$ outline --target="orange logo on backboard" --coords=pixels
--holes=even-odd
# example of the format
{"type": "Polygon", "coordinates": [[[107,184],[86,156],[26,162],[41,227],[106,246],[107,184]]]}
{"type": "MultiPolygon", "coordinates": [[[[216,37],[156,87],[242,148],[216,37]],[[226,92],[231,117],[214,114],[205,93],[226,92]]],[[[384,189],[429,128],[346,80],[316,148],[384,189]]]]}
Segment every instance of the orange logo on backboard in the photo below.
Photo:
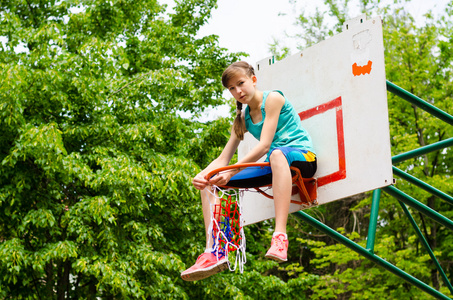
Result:
{"type": "Polygon", "coordinates": [[[363,66],[358,66],[355,62],[352,66],[352,72],[354,76],[364,75],[366,74],[370,74],[372,67],[372,61],[369,60],[367,64],[363,66]]]}

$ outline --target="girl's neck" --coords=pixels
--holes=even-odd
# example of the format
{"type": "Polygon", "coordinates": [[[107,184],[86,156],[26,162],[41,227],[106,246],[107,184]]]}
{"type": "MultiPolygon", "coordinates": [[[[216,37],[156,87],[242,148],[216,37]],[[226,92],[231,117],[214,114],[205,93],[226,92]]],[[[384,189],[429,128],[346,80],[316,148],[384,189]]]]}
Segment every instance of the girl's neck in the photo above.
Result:
{"type": "Polygon", "coordinates": [[[257,89],[252,99],[249,103],[248,105],[250,110],[253,110],[260,109],[260,108],[262,104],[263,92],[257,89]]]}

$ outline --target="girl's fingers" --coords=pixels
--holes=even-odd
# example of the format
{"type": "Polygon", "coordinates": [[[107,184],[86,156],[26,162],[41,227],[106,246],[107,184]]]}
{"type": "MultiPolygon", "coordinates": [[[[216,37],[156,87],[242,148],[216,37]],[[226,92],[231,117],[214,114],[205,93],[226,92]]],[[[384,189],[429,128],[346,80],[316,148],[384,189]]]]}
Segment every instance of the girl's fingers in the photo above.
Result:
{"type": "Polygon", "coordinates": [[[208,185],[208,181],[201,176],[197,175],[193,180],[192,183],[196,189],[201,190],[202,190],[208,185]]]}
{"type": "Polygon", "coordinates": [[[223,173],[225,174],[221,174],[217,175],[210,179],[208,183],[210,184],[217,185],[224,185],[228,183],[231,177],[228,173],[223,173]]]}
{"type": "Polygon", "coordinates": [[[221,173],[214,176],[208,179],[207,179],[203,176],[199,174],[198,174],[193,178],[192,183],[196,189],[201,190],[202,190],[207,187],[205,186],[211,185],[215,185],[220,186],[224,185],[228,183],[230,179],[234,174],[233,172],[224,172],[226,173],[221,173]]]}

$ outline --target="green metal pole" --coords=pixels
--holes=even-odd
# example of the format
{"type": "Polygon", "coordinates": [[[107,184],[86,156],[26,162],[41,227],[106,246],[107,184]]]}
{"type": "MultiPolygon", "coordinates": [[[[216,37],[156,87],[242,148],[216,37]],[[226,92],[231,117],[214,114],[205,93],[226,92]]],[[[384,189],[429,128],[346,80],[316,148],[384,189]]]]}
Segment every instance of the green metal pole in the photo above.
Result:
{"type": "Polygon", "coordinates": [[[349,248],[358,253],[396,275],[417,287],[436,298],[441,299],[451,300],[451,299],[428,285],[407,273],[398,268],[380,257],[370,253],[369,251],[334,230],[310,216],[302,211],[298,211],[293,214],[298,217],[312,226],[318,229],[337,241],[349,248]]]}
{"type": "Polygon", "coordinates": [[[381,192],[381,190],[379,189],[373,191],[372,206],[371,204],[370,221],[368,231],[367,243],[366,248],[370,253],[374,254],[374,248],[376,232],[378,215],[381,192]]]}
{"type": "Polygon", "coordinates": [[[452,294],[453,294],[453,288],[447,277],[434,254],[431,248],[423,235],[408,209],[404,203],[400,201],[398,201],[409,220],[421,242],[427,251],[436,267],[442,278],[445,284],[449,289],[452,294]]]}
{"type": "Polygon", "coordinates": [[[450,204],[453,205],[453,197],[439,190],[411,175],[393,166],[393,173],[403,179],[411,183],[440,198],[444,200],[450,204]]]}
{"type": "Polygon", "coordinates": [[[392,159],[392,163],[395,164],[406,160],[412,158],[420,156],[431,152],[453,146],[453,138],[449,138],[449,139],[444,140],[427,146],[421,147],[411,151],[393,156],[392,159]]]}
{"type": "Polygon", "coordinates": [[[453,116],[441,110],[429,103],[405,90],[389,81],[386,81],[387,89],[390,92],[415,105],[442,120],[453,126],[453,116]]]}
{"type": "Polygon", "coordinates": [[[432,209],[406,194],[393,186],[389,186],[382,189],[385,191],[385,192],[406,204],[430,218],[439,223],[447,227],[448,229],[453,230],[453,222],[449,219],[438,213],[432,209]]]}

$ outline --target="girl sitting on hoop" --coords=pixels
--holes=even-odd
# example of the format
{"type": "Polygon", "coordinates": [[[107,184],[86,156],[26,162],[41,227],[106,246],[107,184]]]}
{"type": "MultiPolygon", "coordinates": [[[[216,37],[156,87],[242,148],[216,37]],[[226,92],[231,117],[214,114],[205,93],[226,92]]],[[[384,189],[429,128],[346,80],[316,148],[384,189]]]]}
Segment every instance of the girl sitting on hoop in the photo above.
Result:
{"type": "MultiPolygon", "coordinates": [[[[275,230],[270,247],[265,256],[280,262],[287,261],[288,240],[286,233],[286,227],[291,197],[292,186],[290,166],[299,168],[303,177],[309,178],[313,176],[316,170],[316,158],[311,139],[308,133],[301,125],[300,118],[291,104],[280,91],[261,91],[256,88],[257,80],[252,66],[245,62],[236,62],[229,66],[222,75],[222,83],[230,92],[237,102],[237,114],[229,140],[219,157],[210,163],[205,169],[195,176],[192,183],[198,190],[202,191],[209,185],[226,185],[238,171],[234,170],[219,174],[211,178],[205,178],[210,171],[228,165],[244,135],[247,130],[260,141],[251,151],[240,160],[237,164],[255,162],[266,154],[272,170],[272,182],[275,210],[275,230]],[[242,113],[242,107],[246,103],[245,113],[242,113]]],[[[180,274],[184,280],[199,280],[210,276],[227,268],[227,261],[225,257],[219,258],[212,252],[213,242],[209,229],[211,218],[210,206],[215,200],[211,194],[201,192],[204,221],[206,232],[206,251],[197,258],[196,264],[180,274]]]]}

